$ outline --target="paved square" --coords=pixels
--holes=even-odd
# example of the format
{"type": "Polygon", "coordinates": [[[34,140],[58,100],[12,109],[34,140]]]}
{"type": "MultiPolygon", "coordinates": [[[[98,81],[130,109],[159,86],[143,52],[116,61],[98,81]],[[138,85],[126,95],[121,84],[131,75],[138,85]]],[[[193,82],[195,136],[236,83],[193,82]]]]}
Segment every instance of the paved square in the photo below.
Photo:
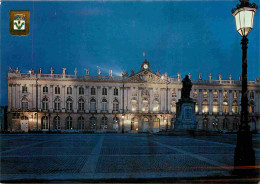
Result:
{"type": "MultiPolygon", "coordinates": [[[[233,166],[233,158],[236,140],[236,135],[206,136],[202,137],[156,136],[140,134],[41,134],[37,135],[23,134],[18,135],[1,135],[1,180],[38,179],[56,180],[95,179],[124,178],[149,178],[172,177],[192,177],[215,176],[230,176],[231,169],[225,166],[233,166]]],[[[256,157],[256,164],[260,166],[260,150],[258,146],[260,141],[260,136],[254,136],[253,141],[254,141],[256,157]]]]}

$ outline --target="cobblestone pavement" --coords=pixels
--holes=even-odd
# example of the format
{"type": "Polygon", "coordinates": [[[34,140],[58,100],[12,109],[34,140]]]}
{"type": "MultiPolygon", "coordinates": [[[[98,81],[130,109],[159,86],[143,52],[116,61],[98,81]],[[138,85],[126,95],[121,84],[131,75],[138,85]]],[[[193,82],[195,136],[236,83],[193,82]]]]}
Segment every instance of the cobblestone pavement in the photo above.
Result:
{"type": "MultiPolygon", "coordinates": [[[[225,167],[233,165],[233,157],[236,141],[233,135],[216,136],[206,137],[191,137],[155,136],[139,134],[41,134],[37,135],[33,134],[22,134],[18,135],[1,135],[0,143],[1,145],[1,181],[25,179],[45,179],[50,180],[93,179],[124,178],[142,178],[181,177],[230,176],[232,167],[225,167]]],[[[256,161],[257,165],[260,165],[260,149],[255,145],[256,161]]],[[[260,136],[254,136],[254,142],[260,141],[260,136]]]]}

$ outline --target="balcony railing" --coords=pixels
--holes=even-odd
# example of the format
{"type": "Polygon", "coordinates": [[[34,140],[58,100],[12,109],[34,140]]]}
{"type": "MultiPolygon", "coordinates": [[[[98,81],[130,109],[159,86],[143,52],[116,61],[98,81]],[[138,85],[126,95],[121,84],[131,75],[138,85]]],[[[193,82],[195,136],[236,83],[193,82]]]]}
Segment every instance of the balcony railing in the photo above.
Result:
{"type": "MultiPolygon", "coordinates": [[[[78,75],[73,75],[53,74],[37,74],[17,73],[8,73],[8,77],[11,78],[16,78],[41,79],[66,79],[79,80],[98,81],[116,81],[121,82],[123,81],[123,77],[121,76],[98,76],[78,75]]],[[[197,84],[226,84],[241,85],[242,83],[242,81],[236,80],[219,80],[199,79],[191,79],[192,83],[197,84]]],[[[168,78],[168,82],[173,83],[181,83],[182,81],[182,79],[174,78],[168,78]]],[[[260,85],[260,81],[248,81],[248,84],[251,85],[260,85]]],[[[124,77],[124,79],[127,79],[129,77],[124,77]]]]}

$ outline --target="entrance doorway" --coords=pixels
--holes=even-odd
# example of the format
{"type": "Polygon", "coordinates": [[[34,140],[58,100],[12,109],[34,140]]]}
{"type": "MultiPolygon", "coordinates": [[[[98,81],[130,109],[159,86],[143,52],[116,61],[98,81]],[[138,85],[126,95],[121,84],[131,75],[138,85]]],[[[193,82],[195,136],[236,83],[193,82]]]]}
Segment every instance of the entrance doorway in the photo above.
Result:
{"type": "Polygon", "coordinates": [[[28,124],[29,122],[28,117],[24,116],[22,116],[21,119],[20,124],[21,122],[21,130],[25,132],[28,132],[28,124]]]}
{"type": "Polygon", "coordinates": [[[154,133],[159,132],[159,128],[160,122],[159,118],[155,118],[153,121],[153,131],[154,133]]]}
{"type": "Polygon", "coordinates": [[[131,132],[137,132],[138,130],[138,119],[133,118],[131,121],[131,132]]]}
{"type": "Polygon", "coordinates": [[[145,117],[144,119],[143,117],[142,126],[142,132],[147,132],[148,131],[148,127],[149,119],[145,117]]]}

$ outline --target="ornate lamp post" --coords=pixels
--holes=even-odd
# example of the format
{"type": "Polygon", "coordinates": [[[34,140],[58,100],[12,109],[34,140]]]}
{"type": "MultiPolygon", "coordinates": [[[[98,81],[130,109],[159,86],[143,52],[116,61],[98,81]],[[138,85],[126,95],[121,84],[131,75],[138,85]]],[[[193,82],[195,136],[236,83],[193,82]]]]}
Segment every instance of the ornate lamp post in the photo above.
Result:
{"type": "Polygon", "coordinates": [[[253,25],[254,15],[257,9],[256,3],[249,3],[249,0],[240,0],[241,4],[238,4],[236,8],[232,9],[232,14],[235,18],[237,32],[242,36],[241,44],[242,46],[242,87],[241,108],[242,106],[241,114],[239,130],[237,134],[237,146],[236,144],[234,159],[235,173],[245,174],[249,174],[252,170],[248,169],[242,169],[236,166],[255,166],[255,153],[253,149],[252,142],[252,135],[250,131],[250,127],[248,124],[248,99],[247,95],[248,91],[247,82],[247,48],[248,41],[247,36],[252,29],[253,25]]]}

